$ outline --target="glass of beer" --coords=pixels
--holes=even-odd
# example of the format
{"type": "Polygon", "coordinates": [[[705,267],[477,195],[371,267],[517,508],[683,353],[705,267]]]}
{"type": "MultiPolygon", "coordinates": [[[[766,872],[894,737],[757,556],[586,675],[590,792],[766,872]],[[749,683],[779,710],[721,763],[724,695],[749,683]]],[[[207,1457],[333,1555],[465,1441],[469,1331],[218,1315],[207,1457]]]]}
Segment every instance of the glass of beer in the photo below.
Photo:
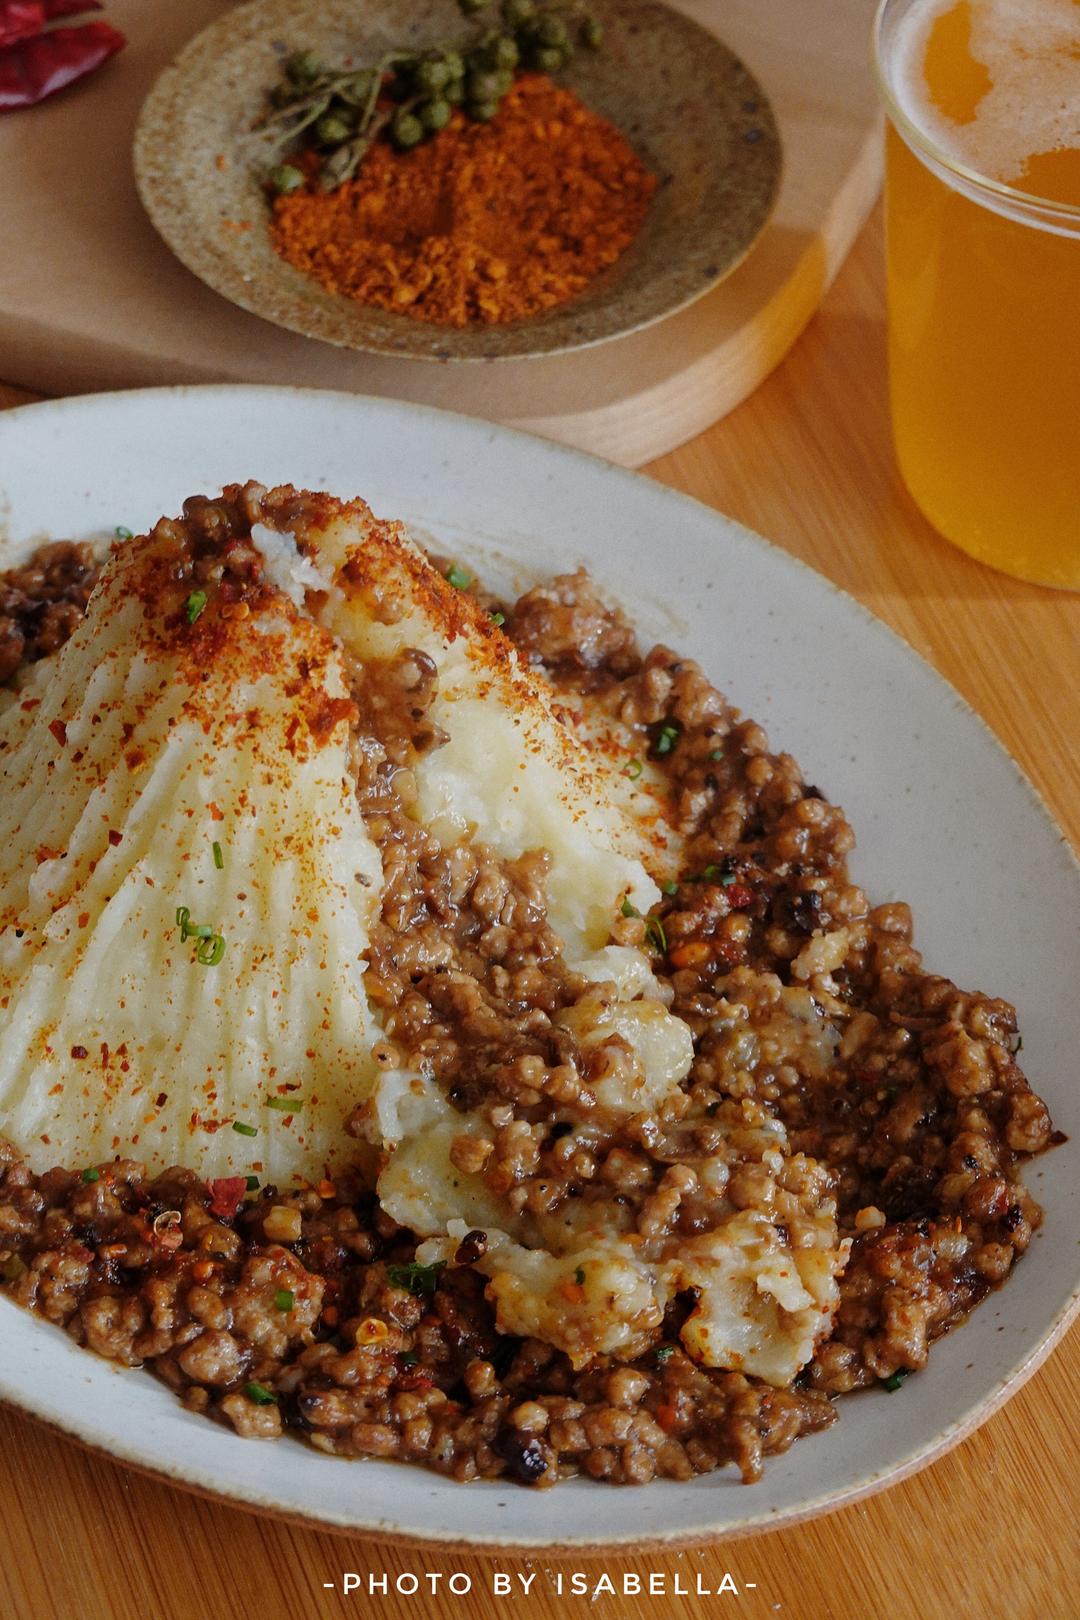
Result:
{"type": "Polygon", "coordinates": [[[876,23],[876,55],[887,115],[886,213],[890,389],[895,443],[900,468],[911,495],[937,530],[972,556],[1021,579],[1080,590],[1080,0],[882,0],[876,23]]]}

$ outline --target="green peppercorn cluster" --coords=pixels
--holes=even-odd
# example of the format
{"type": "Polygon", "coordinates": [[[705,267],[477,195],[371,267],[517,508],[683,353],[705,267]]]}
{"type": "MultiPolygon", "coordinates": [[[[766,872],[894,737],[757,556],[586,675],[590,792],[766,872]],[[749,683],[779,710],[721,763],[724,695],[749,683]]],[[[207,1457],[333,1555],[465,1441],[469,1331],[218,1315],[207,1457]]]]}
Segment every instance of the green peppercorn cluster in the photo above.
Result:
{"type": "MultiPolygon", "coordinates": [[[[495,0],[457,0],[460,11],[475,22],[473,37],[420,52],[390,51],[370,67],[338,72],[325,66],[311,51],[295,52],[284,61],[281,81],[270,95],[270,109],[261,123],[277,150],[300,147],[318,155],[318,185],[329,191],[354,175],[373,140],[385,130],[399,150],[410,150],[448,126],[455,106],[476,122],[491,122],[520,70],[554,73],[570,61],[578,45],[597,50],[604,34],[599,20],[581,8],[580,0],[501,0],[496,11],[495,0]]],[[[285,195],[305,185],[305,171],[287,160],[270,169],[266,179],[273,194],[285,195]]]]}

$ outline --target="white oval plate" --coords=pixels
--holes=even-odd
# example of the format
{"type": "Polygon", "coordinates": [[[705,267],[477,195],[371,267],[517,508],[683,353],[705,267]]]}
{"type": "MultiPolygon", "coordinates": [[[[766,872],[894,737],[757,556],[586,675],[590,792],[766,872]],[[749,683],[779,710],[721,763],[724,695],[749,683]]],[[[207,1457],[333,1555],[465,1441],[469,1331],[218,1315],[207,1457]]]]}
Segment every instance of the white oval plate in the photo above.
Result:
{"type": "Polygon", "coordinates": [[[1026,1180],[1047,1211],[1046,1224],[1013,1278],[935,1349],[929,1368],[892,1395],[875,1390],[841,1402],[839,1423],[768,1463],[762,1482],[746,1488],[730,1472],[621,1490],[578,1479],[541,1493],[493,1482],[463,1486],[396,1463],[335,1461],[290,1441],[260,1446],[190,1414],[150,1376],[117,1370],[74,1346],[61,1332],[0,1301],[0,1396],[117,1458],[238,1503],[355,1531],[477,1546],[574,1549],[694,1541],[771,1526],[828,1509],[892,1481],[938,1454],[987,1416],[1034,1368],[1074,1314],[1080,1298],[1080,1104],[1073,1071],[1080,1040],[1079,871],[1061,835],[1014,764],[962,699],[884,626],[820,577],[721,515],[644,479],[538,439],[416,406],[313,391],[227,387],[170,389],[72,399],[0,414],[0,556],[33,540],[147,526],[189,494],[250,477],[364,496],[380,514],[405,517],[462,557],[492,556],[495,575],[546,573],[584,561],[605,589],[630,609],[643,632],[686,650],[848,814],[860,839],[853,871],[875,899],[908,898],[929,968],[1015,1001],[1020,1014],[1026,1070],[1071,1141],[1029,1166],[1026,1180]]]}

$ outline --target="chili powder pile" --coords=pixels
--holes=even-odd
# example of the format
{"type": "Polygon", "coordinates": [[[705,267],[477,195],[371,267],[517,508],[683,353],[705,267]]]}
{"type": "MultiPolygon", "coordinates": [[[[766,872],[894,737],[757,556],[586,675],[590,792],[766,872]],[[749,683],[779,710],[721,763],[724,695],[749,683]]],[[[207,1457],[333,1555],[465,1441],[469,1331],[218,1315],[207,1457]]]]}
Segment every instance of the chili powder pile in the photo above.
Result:
{"type": "Polygon", "coordinates": [[[506,95],[494,121],[478,124],[457,111],[445,132],[407,154],[382,141],[370,150],[356,178],[327,193],[312,186],[275,200],[271,228],[274,246],[285,259],[337,294],[449,328],[507,322],[531,316],[572,299],[626,250],[640,229],[657,182],[612,124],[542,74],[525,74],[506,95]]]}

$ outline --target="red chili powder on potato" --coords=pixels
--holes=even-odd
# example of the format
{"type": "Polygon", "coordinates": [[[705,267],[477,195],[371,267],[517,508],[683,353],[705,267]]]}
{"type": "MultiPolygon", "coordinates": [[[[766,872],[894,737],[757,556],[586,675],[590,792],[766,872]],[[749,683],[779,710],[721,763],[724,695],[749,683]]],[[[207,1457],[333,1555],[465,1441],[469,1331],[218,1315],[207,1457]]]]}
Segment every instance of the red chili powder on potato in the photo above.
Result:
{"type": "Polygon", "coordinates": [[[452,327],[513,321],[531,316],[570,300],[620,257],[639,232],[657,182],[615,126],[543,74],[521,75],[490,123],[477,123],[457,111],[445,131],[411,152],[400,152],[384,140],[371,147],[356,178],[327,193],[312,186],[275,200],[271,228],[274,247],[286,260],[334,292],[420,320],[452,327]]]}

